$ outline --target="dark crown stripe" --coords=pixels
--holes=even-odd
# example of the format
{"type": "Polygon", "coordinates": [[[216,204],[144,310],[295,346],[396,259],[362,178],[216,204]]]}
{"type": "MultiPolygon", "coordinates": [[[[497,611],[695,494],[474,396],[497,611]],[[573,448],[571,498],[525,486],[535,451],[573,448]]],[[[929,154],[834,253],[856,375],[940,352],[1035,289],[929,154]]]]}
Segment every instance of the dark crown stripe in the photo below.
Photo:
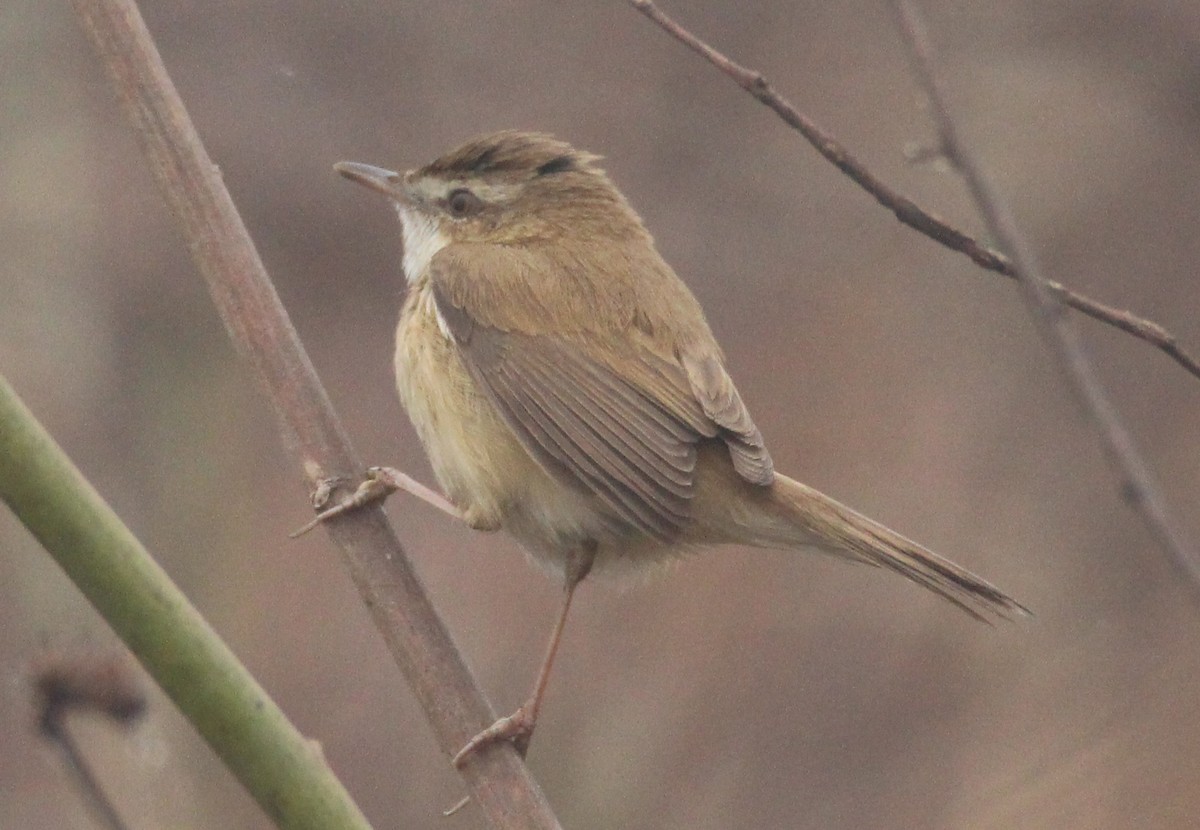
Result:
{"type": "Polygon", "coordinates": [[[538,176],[546,176],[564,172],[576,169],[575,158],[567,153],[556,157],[548,161],[537,167],[536,172],[538,176]]]}
{"type": "Polygon", "coordinates": [[[498,147],[494,145],[483,148],[474,159],[465,159],[463,165],[469,172],[480,173],[484,172],[492,168],[494,164],[494,160],[498,147]]]}
{"type": "Polygon", "coordinates": [[[520,173],[536,176],[545,176],[570,171],[583,171],[591,157],[574,152],[569,145],[541,134],[525,134],[510,132],[502,132],[472,140],[422,168],[423,174],[460,178],[484,176],[491,174],[520,173]]]}

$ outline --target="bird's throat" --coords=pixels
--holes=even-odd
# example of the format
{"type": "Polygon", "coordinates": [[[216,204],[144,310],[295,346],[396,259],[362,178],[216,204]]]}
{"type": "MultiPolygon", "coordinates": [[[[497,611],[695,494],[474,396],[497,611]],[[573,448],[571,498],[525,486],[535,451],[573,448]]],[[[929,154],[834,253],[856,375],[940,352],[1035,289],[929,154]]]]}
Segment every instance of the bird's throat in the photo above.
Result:
{"type": "Polygon", "coordinates": [[[425,213],[404,205],[396,204],[403,231],[403,256],[402,265],[407,282],[411,285],[427,275],[432,258],[450,242],[449,237],[441,229],[437,221],[425,213]]]}

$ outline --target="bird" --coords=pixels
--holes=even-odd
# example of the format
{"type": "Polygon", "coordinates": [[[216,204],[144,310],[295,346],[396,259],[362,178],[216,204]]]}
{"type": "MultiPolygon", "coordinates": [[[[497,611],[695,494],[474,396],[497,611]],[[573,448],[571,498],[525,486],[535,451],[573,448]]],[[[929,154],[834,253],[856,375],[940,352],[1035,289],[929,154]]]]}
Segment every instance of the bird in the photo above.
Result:
{"type": "MultiPolygon", "coordinates": [[[[446,497],[439,505],[480,531],[504,530],[563,582],[559,611],[532,693],[523,705],[474,736],[453,759],[458,766],[490,744],[511,740],[523,755],[528,748],[576,589],[593,570],[634,570],[716,544],[817,551],[898,572],[980,621],[1026,615],[1025,606],[974,574],[776,469],[765,442],[726,367],[725,357],[694,294],[660,255],[642,220],[593,155],[545,133],[505,130],[472,138],[426,165],[402,173],[358,162],[336,163],[339,174],[387,197],[399,215],[406,294],[397,327],[394,360],[398,393],[446,497]]],[[[399,471],[373,468],[374,479],[439,499],[399,471]]]]}

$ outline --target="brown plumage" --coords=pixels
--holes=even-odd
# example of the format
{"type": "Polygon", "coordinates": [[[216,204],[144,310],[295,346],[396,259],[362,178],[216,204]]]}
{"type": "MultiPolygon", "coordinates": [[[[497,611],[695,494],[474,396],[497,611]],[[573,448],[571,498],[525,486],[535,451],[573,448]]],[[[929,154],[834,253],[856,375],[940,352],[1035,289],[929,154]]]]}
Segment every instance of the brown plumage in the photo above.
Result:
{"type": "Polygon", "coordinates": [[[427,165],[402,176],[362,165],[339,165],[342,173],[390,196],[397,204],[404,231],[404,270],[411,287],[397,331],[396,370],[400,394],[447,495],[477,528],[509,530],[540,560],[566,568],[582,556],[600,566],[658,561],[703,544],[736,543],[765,547],[816,549],[897,571],[980,619],[1023,611],[1020,605],[985,581],[811,488],[776,473],[764,442],[724,365],[724,357],[694,296],[660,256],[640,219],[590,155],[545,135],[508,131],[476,138],[427,165]]]}

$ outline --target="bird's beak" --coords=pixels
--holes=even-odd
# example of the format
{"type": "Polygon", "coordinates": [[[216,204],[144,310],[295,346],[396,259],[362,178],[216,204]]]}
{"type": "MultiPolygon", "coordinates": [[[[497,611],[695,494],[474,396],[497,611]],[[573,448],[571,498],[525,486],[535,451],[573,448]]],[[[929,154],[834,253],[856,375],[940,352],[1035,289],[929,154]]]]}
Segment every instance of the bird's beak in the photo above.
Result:
{"type": "Polygon", "coordinates": [[[334,169],[345,178],[381,193],[396,201],[407,203],[411,201],[406,192],[402,174],[382,168],[362,163],[352,162],[339,162],[334,164],[334,169]]]}

